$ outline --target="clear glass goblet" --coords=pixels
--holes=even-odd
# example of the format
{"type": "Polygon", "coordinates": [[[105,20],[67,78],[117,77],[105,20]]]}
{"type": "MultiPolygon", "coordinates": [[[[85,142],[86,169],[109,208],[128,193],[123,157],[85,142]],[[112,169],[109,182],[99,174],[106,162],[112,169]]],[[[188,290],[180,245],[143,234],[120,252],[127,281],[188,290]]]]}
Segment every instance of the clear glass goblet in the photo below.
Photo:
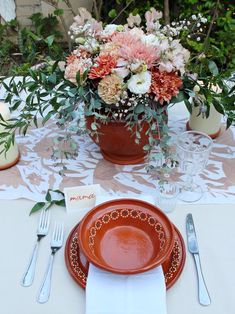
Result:
{"type": "Polygon", "coordinates": [[[178,136],[176,142],[176,152],[179,163],[179,166],[182,172],[186,174],[186,181],[182,185],[180,189],[179,199],[186,202],[194,202],[198,200],[202,197],[203,193],[201,186],[195,183],[194,180],[195,176],[202,172],[207,164],[212,147],[213,143],[212,139],[204,133],[195,131],[186,131],[179,135],[178,136]]]}

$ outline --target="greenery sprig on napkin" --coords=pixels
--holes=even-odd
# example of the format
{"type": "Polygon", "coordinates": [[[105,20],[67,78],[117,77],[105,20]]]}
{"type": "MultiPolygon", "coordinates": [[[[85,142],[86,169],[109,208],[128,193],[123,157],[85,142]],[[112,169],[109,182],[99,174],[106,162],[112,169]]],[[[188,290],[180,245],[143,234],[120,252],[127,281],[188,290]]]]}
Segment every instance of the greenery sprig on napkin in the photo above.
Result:
{"type": "Polygon", "coordinates": [[[33,214],[33,213],[37,212],[42,209],[48,210],[52,205],[56,205],[65,207],[65,200],[64,193],[61,191],[57,189],[56,190],[50,189],[48,189],[48,190],[45,197],[45,201],[43,202],[37,202],[33,207],[31,210],[29,215],[33,214]],[[54,192],[55,193],[59,196],[59,200],[58,198],[54,199],[53,196],[54,192]]]}

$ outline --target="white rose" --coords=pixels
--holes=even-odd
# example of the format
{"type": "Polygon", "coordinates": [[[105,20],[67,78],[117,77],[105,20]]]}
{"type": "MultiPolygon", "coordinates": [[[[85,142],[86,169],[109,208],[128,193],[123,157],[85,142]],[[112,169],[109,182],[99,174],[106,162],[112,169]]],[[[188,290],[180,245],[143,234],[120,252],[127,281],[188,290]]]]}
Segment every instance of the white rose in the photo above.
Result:
{"type": "Polygon", "coordinates": [[[133,75],[128,81],[127,84],[128,88],[132,93],[137,94],[144,94],[148,92],[151,85],[151,73],[147,71],[137,74],[133,75]]]}
{"type": "Polygon", "coordinates": [[[114,24],[107,24],[102,33],[104,36],[110,36],[117,31],[118,27],[118,25],[114,24]]]}

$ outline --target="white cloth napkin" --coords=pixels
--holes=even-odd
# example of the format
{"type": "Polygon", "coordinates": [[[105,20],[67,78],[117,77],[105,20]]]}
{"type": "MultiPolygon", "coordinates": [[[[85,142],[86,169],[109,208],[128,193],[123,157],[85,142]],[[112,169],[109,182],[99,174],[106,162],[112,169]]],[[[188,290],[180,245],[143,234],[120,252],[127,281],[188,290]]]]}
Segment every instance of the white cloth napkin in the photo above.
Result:
{"type": "MultiPolygon", "coordinates": [[[[164,275],[161,266],[146,272],[140,274],[130,275],[121,275],[108,272],[98,268],[91,264],[90,265],[86,288],[86,314],[167,314],[166,303],[166,289],[164,275]]],[[[111,196],[99,195],[96,200],[96,204],[98,204],[114,198],[111,196]]],[[[135,198],[147,201],[150,203],[154,204],[153,196],[142,195],[135,198]]],[[[117,198],[122,198],[119,195],[117,198]]]]}

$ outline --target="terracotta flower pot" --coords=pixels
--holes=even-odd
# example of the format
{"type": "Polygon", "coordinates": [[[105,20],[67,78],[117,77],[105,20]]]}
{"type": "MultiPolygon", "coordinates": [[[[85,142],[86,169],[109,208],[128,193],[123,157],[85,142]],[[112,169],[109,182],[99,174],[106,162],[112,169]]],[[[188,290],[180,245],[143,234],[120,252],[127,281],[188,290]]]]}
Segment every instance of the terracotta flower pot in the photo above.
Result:
{"type": "MultiPolygon", "coordinates": [[[[100,148],[102,154],[105,159],[112,162],[112,163],[125,165],[130,164],[135,164],[143,162],[147,154],[147,152],[143,150],[143,147],[148,144],[148,135],[145,134],[149,127],[147,122],[142,124],[142,130],[140,133],[141,138],[139,144],[135,144],[135,132],[126,129],[126,122],[118,121],[112,121],[105,124],[99,123],[100,125],[98,132],[98,141],[95,136],[90,136],[93,140],[100,148]]],[[[87,128],[91,130],[91,125],[94,120],[94,116],[86,117],[87,128]]]]}

